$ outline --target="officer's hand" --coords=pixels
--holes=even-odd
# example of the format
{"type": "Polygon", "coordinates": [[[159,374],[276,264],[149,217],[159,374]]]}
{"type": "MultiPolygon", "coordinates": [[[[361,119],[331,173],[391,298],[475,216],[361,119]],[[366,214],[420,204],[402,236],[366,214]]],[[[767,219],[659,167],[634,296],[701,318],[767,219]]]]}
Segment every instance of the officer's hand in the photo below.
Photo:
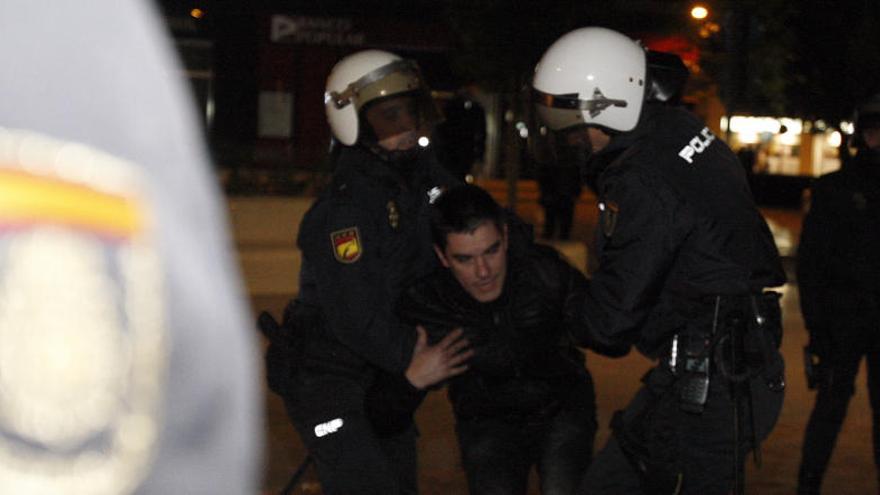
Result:
{"type": "Polygon", "coordinates": [[[423,389],[449,378],[460,374],[467,370],[466,362],[473,354],[473,350],[468,348],[470,344],[468,340],[462,337],[463,332],[461,328],[457,328],[444,337],[440,342],[433,346],[427,345],[427,333],[421,325],[416,327],[418,336],[410,363],[405,373],[406,377],[412,385],[418,389],[423,389]]]}

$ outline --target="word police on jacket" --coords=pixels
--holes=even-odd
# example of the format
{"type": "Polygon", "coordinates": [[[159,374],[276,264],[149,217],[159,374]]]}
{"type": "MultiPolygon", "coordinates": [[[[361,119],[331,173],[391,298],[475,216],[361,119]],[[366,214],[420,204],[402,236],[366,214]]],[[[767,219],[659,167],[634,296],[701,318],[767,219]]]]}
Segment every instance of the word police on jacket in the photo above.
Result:
{"type": "Polygon", "coordinates": [[[708,127],[704,127],[700,133],[695,136],[679,151],[678,155],[691,165],[693,162],[694,155],[701,153],[709,146],[711,142],[715,140],[716,136],[712,133],[708,127]]]}

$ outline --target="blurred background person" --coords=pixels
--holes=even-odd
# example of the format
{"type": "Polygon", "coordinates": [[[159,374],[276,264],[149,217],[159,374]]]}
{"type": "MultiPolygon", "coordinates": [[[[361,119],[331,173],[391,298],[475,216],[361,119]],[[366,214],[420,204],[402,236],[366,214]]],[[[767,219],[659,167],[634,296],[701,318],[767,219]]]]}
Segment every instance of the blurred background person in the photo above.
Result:
{"type": "Polygon", "coordinates": [[[743,145],[737,152],[737,156],[741,163],[749,179],[753,173],[757,158],[756,146],[752,145],[743,145]]]}
{"type": "Polygon", "coordinates": [[[556,158],[538,166],[537,179],[540,194],[539,201],[544,211],[544,221],[542,229],[542,237],[546,239],[552,239],[569,240],[576,204],[582,190],[581,168],[585,165],[577,159],[583,155],[579,153],[564,153],[572,148],[564,145],[557,148],[561,151],[556,158]]]}
{"type": "Polygon", "coordinates": [[[855,392],[855,380],[863,357],[867,360],[867,382],[873,422],[874,463],[880,465],[880,334],[878,327],[880,316],[880,230],[877,223],[880,218],[880,93],[860,105],[856,111],[853,144],[857,151],[846,167],[817,179],[812,190],[810,209],[804,219],[797,255],[797,271],[801,308],[810,339],[806,354],[811,385],[817,389],[815,405],[806,428],[798,480],[798,494],[818,494],[851,398],[855,392]]]}
{"type": "Polygon", "coordinates": [[[439,162],[454,176],[463,182],[471,172],[475,163],[483,161],[486,137],[486,117],[485,110],[476,98],[476,86],[469,83],[456,92],[453,97],[446,101],[443,106],[443,120],[438,124],[435,136],[437,140],[436,149],[439,162]]]}

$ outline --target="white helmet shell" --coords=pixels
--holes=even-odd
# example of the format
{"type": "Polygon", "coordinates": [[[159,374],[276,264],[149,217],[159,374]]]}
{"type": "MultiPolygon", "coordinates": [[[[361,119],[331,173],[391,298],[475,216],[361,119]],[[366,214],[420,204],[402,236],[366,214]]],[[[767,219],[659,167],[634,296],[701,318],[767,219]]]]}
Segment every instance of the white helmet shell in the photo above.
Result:
{"type": "Polygon", "coordinates": [[[544,123],[555,131],[578,125],[595,125],[616,131],[624,132],[632,130],[638,122],[646,92],[646,56],[644,48],[625,35],[609,29],[597,27],[589,27],[575,30],[564,35],[548,48],[537,65],[532,84],[536,98],[537,110],[544,123]]]}
{"type": "Polygon", "coordinates": [[[365,104],[376,99],[423,88],[418,68],[414,63],[389,52],[378,50],[365,50],[346,56],[338,62],[331,71],[327,80],[324,101],[328,123],[335,138],[345,145],[352,145],[357,141],[360,130],[358,113],[365,104]]]}

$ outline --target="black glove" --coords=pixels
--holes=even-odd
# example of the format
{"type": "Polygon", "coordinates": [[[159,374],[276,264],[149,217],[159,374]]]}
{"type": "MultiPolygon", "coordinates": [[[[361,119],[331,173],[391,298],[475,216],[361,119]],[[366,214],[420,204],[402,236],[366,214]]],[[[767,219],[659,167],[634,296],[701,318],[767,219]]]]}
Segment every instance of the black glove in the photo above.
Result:
{"type": "Polygon", "coordinates": [[[270,390],[279,395],[284,396],[287,384],[293,372],[296,358],[295,354],[296,348],[294,337],[295,330],[292,326],[291,319],[285,318],[284,324],[279,324],[272,315],[263,310],[258,316],[257,325],[260,330],[269,341],[269,345],[264,356],[267,382],[270,390]]]}

